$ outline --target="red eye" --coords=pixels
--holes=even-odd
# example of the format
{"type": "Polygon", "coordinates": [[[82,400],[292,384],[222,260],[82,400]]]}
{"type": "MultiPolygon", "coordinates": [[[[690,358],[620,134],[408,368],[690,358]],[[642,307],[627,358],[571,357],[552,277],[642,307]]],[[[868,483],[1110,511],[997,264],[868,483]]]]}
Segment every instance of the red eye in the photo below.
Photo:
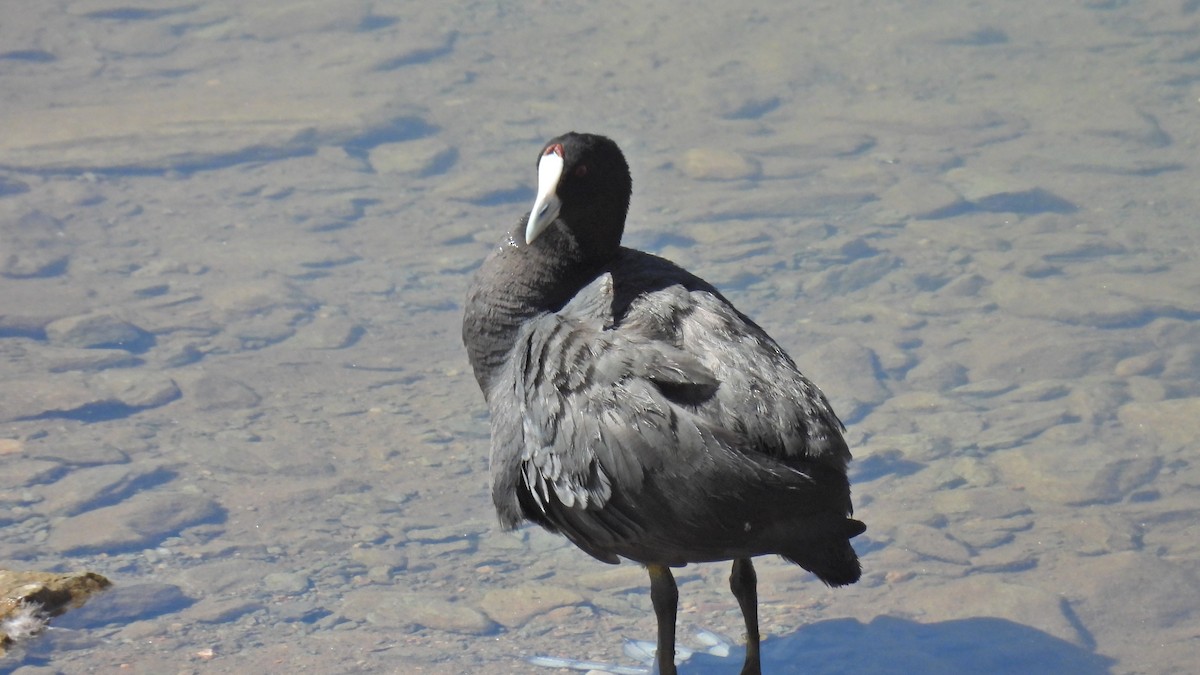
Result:
{"type": "Polygon", "coordinates": [[[588,167],[584,164],[579,164],[581,165],[576,166],[573,172],[575,177],[583,177],[587,175],[588,171],[588,167]]]}

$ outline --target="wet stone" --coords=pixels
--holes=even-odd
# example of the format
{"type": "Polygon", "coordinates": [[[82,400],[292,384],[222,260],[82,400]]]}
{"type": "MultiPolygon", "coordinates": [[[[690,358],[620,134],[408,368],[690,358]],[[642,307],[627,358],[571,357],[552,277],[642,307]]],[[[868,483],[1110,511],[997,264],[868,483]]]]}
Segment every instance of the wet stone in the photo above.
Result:
{"type": "Polygon", "coordinates": [[[942,183],[908,176],[883,192],[881,199],[884,206],[907,216],[922,219],[941,218],[958,212],[965,207],[962,196],[942,183]]]}
{"type": "Polygon", "coordinates": [[[1147,404],[1164,400],[1169,398],[1169,392],[1165,382],[1157,378],[1141,376],[1124,378],[1128,388],[1129,398],[1139,403],[1147,404]]]}
{"type": "MultiPolygon", "coordinates": [[[[431,188],[432,193],[443,199],[469,204],[484,205],[517,204],[532,200],[535,195],[533,188],[528,185],[528,181],[521,181],[518,177],[499,172],[494,173],[485,172],[478,176],[472,176],[465,172],[454,171],[437,180],[431,188]]],[[[483,243],[493,244],[496,239],[495,232],[488,233],[483,230],[476,230],[483,243]]],[[[457,208],[463,208],[462,204],[458,204],[457,208]]]]}
{"type": "Polygon", "coordinates": [[[98,374],[89,381],[89,386],[110,393],[111,398],[123,405],[133,408],[148,408],[159,407],[177,399],[181,396],[180,390],[172,379],[158,374],[127,371],[107,371],[98,374]]]}
{"type": "Polygon", "coordinates": [[[47,348],[39,354],[49,372],[86,371],[97,371],[112,368],[123,368],[139,365],[142,361],[137,357],[124,350],[95,348],[84,349],[64,348],[47,348]]]}
{"type": "Polygon", "coordinates": [[[0,421],[58,417],[88,419],[113,416],[123,416],[142,408],[159,406],[174,400],[180,394],[171,379],[154,373],[124,373],[113,376],[103,372],[95,376],[86,377],[73,373],[47,376],[36,380],[12,380],[0,382],[0,400],[4,400],[5,406],[0,411],[0,421]]]}
{"type": "Polygon", "coordinates": [[[833,132],[823,134],[816,138],[808,138],[799,146],[806,157],[849,157],[861,154],[876,146],[877,140],[873,135],[853,132],[833,132]]]}
{"type": "MultiPolygon", "coordinates": [[[[1195,293],[1194,275],[1186,265],[1178,271],[1164,272],[1160,274],[1140,273],[1112,274],[1100,276],[1096,281],[1105,287],[1118,289],[1121,293],[1142,304],[1156,316],[1160,317],[1177,315],[1186,316],[1193,316],[1200,312],[1200,294],[1195,293]]],[[[1197,349],[1196,343],[1185,343],[1179,349],[1194,351],[1197,349]]]]}
{"type": "MultiPolygon", "coordinates": [[[[1015,338],[1004,343],[998,341],[990,344],[990,350],[975,355],[976,366],[972,370],[973,385],[990,379],[1003,387],[1012,388],[1014,381],[1059,380],[1079,380],[1103,372],[1110,372],[1118,360],[1122,349],[1121,345],[1101,339],[1076,339],[1069,341],[1030,345],[1026,338],[1015,338]]],[[[958,393],[969,393],[968,389],[958,393]]]]}
{"type": "Polygon", "coordinates": [[[935,357],[930,357],[923,360],[905,374],[904,379],[915,389],[926,391],[946,391],[968,383],[968,373],[966,367],[959,363],[942,360],[935,357]]]}
{"type": "Polygon", "coordinates": [[[1165,362],[1162,374],[1164,378],[1187,380],[1195,379],[1200,372],[1200,345],[1187,344],[1178,346],[1171,350],[1165,362]]]}
{"type": "MultiPolygon", "coordinates": [[[[334,94],[327,85],[318,93],[277,86],[244,85],[237,75],[221,83],[223,96],[214,96],[210,87],[175,86],[167,96],[143,91],[97,102],[19,111],[5,119],[10,132],[0,139],[0,153],[5,165],[33,169],[106,169],[110,168],[175,169],[212,165],[213,161],[256,150],[265,154],[311,152],[323,145],[339,145],[392,128],[393,117],[381,108],[394,100],[369,92],[348,92],[350,76],[331,83],[338,92],[334,94]],[[230,97],[238,98],[242,105],[227,105],[230,97]],[[341,101],[339,106],[328,102],[330,95],[341,101]],[[376,126],[363,126],[366,117],[376,126]]],[[[335,3],[338,13],[343,3],[335,3]]]]}
{"type": "Polygon", "coordinates": [[[644,588],[648,582],[646,572],[640,566],[632,565],[620,565],[609,569],[579,575],[578,580],[580,585],[595,590],[626,590],[644,588]]]}
{"type": "MultiPolygon", "coordinates": [[[[955,538],[970,547],[978,551],[984,551],[1010,543],[1015,539],[1014,531],[1028,528],[1031,524],[1031,519],[1026,519],[1015,526],[1013,520],[980,519],[959,523],[954,526],[955,538]]],[[[973,560],[973,567],[978,567],[981,563],[981,555],[976,555],[973,560]]],[[[1012,555],[1007,550],[1005,555],[1012,555]]]]}
{"type": "Polygon", "coordinates": [[[525,585],[515,588],[497,589],[487,592],[480,604],[486,614],[500,624],[510,628],[521,626],[532,618],[559,607],[582,603],[584,598],[574,591],[565,588],[543,585],[525,585]]]}
{"type": "Polygon", "coordinates": [[[96,48],[106,53],[128,57],[153,57],[167,55],[178,49],[179,43],[171,26],[163,22],[125,22],[120,29],[97,33],[96,48]]]}
{"type": "Polygon", "coordinates": [[[459,524],[454,524],[441,526],[415,527],[406,530],[405,534],[408,540],[423,543],[442,543],[451,542],[463,539],[474,539],[486,533],[492,529],[492,525],[485,521],[470,521],[459,524]]]}
{"type": "Polygon", "coordinates": [[[1033,189],[1028,185],[1017,182],[1008,175],[990,174],[959,166],[944,173],[944,178],[966,199],[973,202],[1000,195],[1024,192],[1033,189]]]}
{"type": "Polygon", "coordinates": [[[351,549],[350,556],[351,560],[370,568],[382,567],[392,571],[404,569],[408,564],[407,556],[401,551],[394,549],[356,547],[351,549]]]}
{"type": "Polygon", "coordinates": [[[281,8],[268,5],[247,7],[242,13],[241,30],[260,39],[271,40],[309,33],[329,31],[352,31],[358,29],[370,14],[371,4],[360,0],[351,0],[346,2],[330,3],[310,0],[306,2],[289,3],[281,8]]]}
{"type": "Polygon", "coordinates": [[[989,299],[980,297],[982,289],[986,288],[988,281],[983,277],[974,273],[957,277],[932,293],[922,294],[915,298],[912,307],[914,311],[931,314],[958,312],[977,312],[990,309],[994,306],[989,299]]]}
{"type": "Polygon", "coordinates": [[[263,580],[268,574],[279,571],[277,566],[258,560],[215,560],[207,564],[186,570],[181,576],[183,584],[191,594],[212,597],[233,596],[245,596],[262,586],[263,580]]]}
{"type": "Polygon", "coordinates": [[[1200,438],[1200,397],[1193,397],[1152,402],[1135,402],[1122,405],[1118,411],[1118,418],[1125,427],[1138,434],[1144,434],[1172,447],[1194,447],[1196,439],[1200,438]]]}
{"type": "Polygon", "coordinates": [[[735,152],[706,148],[694,148],[685,152],[679,163],[680,170],[690,178],[698,180],[714,180],[721,181],[751,179],[757,177],[761,172],[761,165],[735,152]]]}
{"type": "Polygon", "coordinates": [[[997,378],[976,378],[960,387],[956,388],[955,394],[961,396],[967,396],[975,398],[989,398],[1001,395],[1016,389],[1018,385],[1007,379],[997,378]]]}
{"type": "Polygon", "coordinates": [[[725,119],[734,120],[747,120],[760,118],[779,107],[782,102],[780,98],[772,92],[759,90],[760,85],[756,87],[748,81],[743,80],[731,88],[720,88],[716,94],[717,114],[725,119]]]}
{"type": "Polygon", "coordinates": [[[873,348],[877,358],[880,371],[888,375],[889,379],[899,379],[920,362],[918,356],[909,349],[910,345],[904,342],[898,342],[876,344],[873,348]]]}
{"type": "Polygon", "coordinates": [[[91,595],[112,585],[105,577],[92,572],[68,574],[0,569],[0,607],[7,609],[20,602],[38,602],[46,612],[56,613],[70,606],[81,604],[91,595]]]}
{"type": "Polygon", "coordinates": [[[200,337],[207,337],[219,334],[226,324],[217,322],[212,312],[200,306],[198,295],[190,293],[172,294],[159,296],[141,303],[141,312],[139,318],[139,326],[155,335],[155,352],[160,350],[163,343],[169,345],[173,342],[193,341],[200,337]]]}
{"type": "Polygon", "coordinates": [[[960,565],[969,565],[971,561],[971,551],[960,542],[938,529],[923,525],[915,524],[901,524],[897,529],[895,536],[894,545],[901,546],[924,557],[960,565]]]}
{"type": "Polygon", "coordinates": [[[66,238],[62,222],[47,213],[34,210],[15,217],[0,212],[0,276],[19,279],[57,276],[66,271],[69,258],[70,243],[66,238]]]}
{"type": "Polygon", "coordinates": [[[815,274],[803,283],[804,293],[819,298],[829,298],[846,296],[870,286],[886,276],[891,272],[901,266],[900,260],[893,255],[879,254],[854,260],[844,265],[836,265],[815,274]]]}
{"type": "Polygon", "coordinates": [[[1112,380],[1106,381],[1093,380],[1086,383],[1081,383],[1070,389],[1065,402],[1072,416],[1087,423],[1104,424],[1113,419],[1121,405],[1129,399],[1127,383],[1112,380]]]}
{"type": "Polygon", "coordinates": [[[985,427],[984,420],[979,416],[952,406],[944,409],[917,407],[908,405],[930,400],[923,397],[907,398],[896,409],[903,420],[908,421],[918,416],[916,425],[921,434],[927,434],[930,440],[929,444],[919,442],[909,444],[913,449],[926,449],[935,453],[923,462],[938,458],[976,446],[979,436],[985,427]]]}
{"type": "Polygon", "coordinates": [[[959,167],[946,172],[944,179],[976,209],[991,212],[1008,212],[1026,214],[1055,213],[1072,213],[1078,208],[1069,201],[1046,189],[1017,182],[1008,175],[987,174],[964,167],[959,167]]]}
{"type": "Polygon", "coordinates": [[[19,335],[31,337],[38,337],[42,335],[45,325],[54,318],[37,315],[9,314],[0,314],[0,332],[10,335],[19,335]]]}
{"type": "Polygon", "coordinates": [[[892,326],[901,331],[913,331],[923,327],[929,322],[926,318],[901,309],[896,307],[869,301],[849,304],[842,309],[841,315],[848,320],[861,321],[867,321],[886,326],[892,326]]]}
{"type": "Polygon", "coordinates": [[[29,456],[47,460],[52,460],[73,466],[92,466],[112,464],[122,464],[129,461],[129,456],[126,451],[106,441],[77,437],[70,439],[55,439],[52,443],[41,438],[26,445],[29,456]]]}
{"type": "Polygon", "coordinates": [[[105,202],[105,196],[92,184],[81,179],[68,179],[64,180],[55,180],[46,186],[56,202],[82,207],[91,206],[105,202]]]}
{"type": "Polygon", "coordinates": [[[473,635],[482,635],[495,631],[495,625],[489,618],[476,609],[461,602],[449,601],[439,596],[376,588],[351,591],[345,595],[339,611],[342,616],[354,621],[363,621],[389,629],[412,628],[420,626],[436,630],[473,635]]]}
{"type": "Polygon", "coordinates": [[[271,605],[271,613],[272,619],[285,622],[298,622],[311,623],[330,614],[329,610],[308,599],[276,601],[271,605]]]}
{"type": "Polygon", "coordinates": [[[953,535],[971,546],[982,547],[997,545],[983,540],[1006,538],[1007,533],[1028,529],[1032,523],[1033,511],[1027,504],[1025,495],[1008,487],[982,487],[939,491],[933,496],[932,507],[934,512],[959,519],[961,524],[954,526],[953,535]]]}
{"type": "Polygon", "coordinates": [[[1118,294],[1098,285],[1082,289],[1078,283],[1053,278],[1031,279],[1017,275],[999,275],[993,279],[986,292],[1001,310],[1017,315],[1081,325],[1101,327],[1114,327],[1136,323],[1149,314],[1152,308],[1139,300],[1118,294]]]}
{"type": "Polygon", "coordinates": [[[175,368],[197,362],[205,356],[202,347],[202,343],[190,339],[182,342],[162,345],[157,348],[154,355],[157,362],[166,368],[175,368]]]}
{"type": "Polygon", "coordinates": [[[1130,456],[1098,462],[1096,456],[1090,453],[1069,454],[1061,451],[1062,445],[1048,438],[1044,443],[1040,440],[995,455],[994,463],[1000,471],[1006,484],[1020,486],[1031,499],[1042,499],[1054,503],[1073,505],[1116,502],[1151,481],[1161,469],[1161,460],[1152,456],[1130,456]]]}
{"type": "Polygon", "coordinates": [[[400,143],[388,143],[373,147],[367,156],[372,168],[379,173],[393,173],[423,176],[428,176],[443,173],[451,168],[457,159],[457,149],[437,138],[426,138],[400,143]]]}
{"type": "MultiPolygon", "coordinates": [[[[997,473],[993,467],[980,459],[972,457],[965,457],[955,461],[951,468],[952,472],[961,478],[965,485],[977,488],[987,487],[996,483],[998,479],[997,473]]],[[[1000,508],[1011,508],[1015,506],[1021,509],[1025,508],[1022,500],[1018,498],[1013,502],[1014,495],[1010,493],[993,494],[985,493],[988,498],[994,498],[999,501],[989,501],[988,509],[995,509],[999,503],[1000,508]]],[[[1013,513],[1020,512],[1014,509],[1013,513]]]]}
{"type": "Polygon", "coordinates": [[[957,447],[950,443],[944,438],[940,438],[929,434],[921,433],[919,434],[899,434],[888,439],[891,446],[897,449],[899,455],[905,460],[924,464],[936,461],[958,451],[957,447]]]}
{"type": "Polygon", "coordinates": [[[1153,629],[1165,630],[1180,624],[1194,636],[1194,624],[1190,621],[1196,613],[1194,591],[1200,584],[1195,566],[1186,561],[1175,562],[1161,559],[1149,551],[1124,551],[1078,561],[1079,569],[1073,576],[1074,582],[1070,594],[1087,598],[1072,605],[1085,625],[1105,625],[1109,618],[1127,615],[1131,608],[1136,608],[1138,621],[1153,629]]]}
{"type": "MultiPolygon", "coordinates": [[[[478,542],[477,538],[460,538],[460,539],[431,543],[412,542],[408,546],[412,553],[412,558],[428,565],[437,565],[437,560],[444,557],[461,557],[472,553],[477,550],[478,542]]],[[[414,563],[418,567],[421,563],[414,563]]]]}
{"type": "Polygon", "coordinates": [[[7,490],[19,488],[52,480],[55,475],[64,472],[63,466],[60,462],[47,460],[22,458],[10,459],[6,458],[4,462],[0,467],[0,488],[7,490]]]}
{"type": "Polygon", "coordinates": [[[279,593],[295,594],[302,593],[310,587],[311,582],[307,575],[296,572],[275,572],[266,575],[263,579],[263,585],[269,591],[279,593]]]}
{"type": "Polygon", "coordinates": [[[186,611],[186,618],[191,621],[219,624],[230,623],[245,615],[263,610],[264,606],[261,602],[239,598],[226,599],[220,598],[203,598],[186,611]]]}
{"type": "Polygon", "coordinates": [[[107,552],[152,548],[158,545],[162,539],[190,526],[222,521],[225,513],[216,502],[205,496],[195,494],[154,492],[136,494],[127,500],[118,504],[85,512],[54,524],[45,544],[49,550],[60,553],[107,552]]]}
{"type": "Polygon", "coordinates": [[[1062,533],[1069,543],[1070,549],[1082,555],[1089,556],[1105,554],[1122,551],[1133,551],[1141,548],[1141,536],[1132,524],[1116,516],[1107,514],[1081,512],[1080,516],[1063,524],[1062,533]]]}
{"type": "Polygon", "coordinates": [[[0,658],[4,658],[6,649],[14,640],[32,637],[43,629],[47,618],[59,616],[70,609],[82,606],[91,596],[110,587],[112,582],[102,576],[92,572],[69,574],[64,574],[30,571],[16,571],[0,569],[0,658]]]}
{"type": "Polygon", "coordinates": [[[1054,406],[1049,410],[1042,411],[1038,405],[1022,406],[1028,409],[995,415],[986,428],[980,432],[976,439],[976,445],[983,450],[990,451],[1014,447],[1060,424],[1069,422],[1072,418],[1064,406],[1054,406]]]}
{"type": "Polygon", "coordinates": [[[364,332],[362,327],[352,322],[343,314],[322,314],[316,316],[312,322],[304,326],[296,332],[294,343],[289,343],[299,348],[322,349],[342,349],[353,345],[364,332]]]}
{"type": "Polygon", "coordinates": [[[888,398],[888,392],[879,381],[877,373],[877,358],[871,349],[850,338],[837,338],[816,349],[803,354],[797,361],[810,379],[821,384],[839,416],[847,423],[859,419],[874,407],[888,398]]]}
{"type": "Polygon", "coordinates": [[[391,581],[396,570],[388,566],[377,566],[368,568],[366,575],[367,579],[375,583],[387,583],[391,581]]]}
{"type": "Polygon", "coordinates": [[[189,401],[197,408],[204,411],[254,408],[260,403],[260,397],[252,388],[237,380],[221,375],[206,374],[187,387],[189,401]]]}
{"type": "Polygon", "coordinates": [[[138,489],[169,480],[172,474],[152,465],[121,464],[77,469],[51,484],[39,487],[39,491],[45,496],[37,506],[37,510],[51,516],[72,516],[99,505],[115,501],[138,489]]]}
{"type": "Polygon", "coordinates": [[[228,327],[212,344],[213,350],[219,353],[232,353],[262,349],[289,339],[296,333],[299,316],[285,312],[274,312],[267,316],[240,321],[228,327]]]}
{"type": "Polygon", "coordinates": [[[46,337],[52,345],[68,347],[95,348],[113,348],[136,352],[141,351],[153,340],[149,334],[138,327],[110,313],[97,313],[63,318],[52,322],[45,327],[46,337]]]}
{"type": "Polygon", "coordinates": [[[215,291],[208,295],[208,299],[219,314],[223,323],[227,323],[244,319],[250,319],[281,309],[310,309],[316,306],[315,301],[293,285],[280,280],[266,280],[227,287],[215,291]]]}
{"type": "Polygon", "coordinates": [[[299,461],[292,445],[272,442],[262,442],[263,438],[252,432],[236,429],[221,431],[202,441],[198,438],[194,446],[196,453],[202,453],[207,467],[237,474],[304,476],[331,476],[338,470],[329,462],[319,458],[311,458],[307,461],[299,461]]]}
{"type": "Polygon", "coordinates": [[[378,543],[390,538],[388,531],[382,527],[368,524],[361,527],[355,532],[355,537],[358,541],[366,543],[378,543]]]}
{"type": "MultiPolygon", "coordinates": [[[[1017,403],[1032,403],[1055,400],[1065,397],[1069,397],[1082,389],[1073,389],[1069,384],[1053,380],[1035,380],[1010,389],[1006,387],[999,394],[1004,402],[1017,403]]],[[[965,389],[958,390],[962,394],[965,389]]]]}

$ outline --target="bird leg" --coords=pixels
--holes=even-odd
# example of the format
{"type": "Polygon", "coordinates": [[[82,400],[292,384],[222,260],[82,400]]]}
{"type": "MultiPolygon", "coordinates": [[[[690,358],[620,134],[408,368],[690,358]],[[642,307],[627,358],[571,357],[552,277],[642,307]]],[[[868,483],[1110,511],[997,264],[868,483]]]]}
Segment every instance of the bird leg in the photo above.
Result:
{"type": "Polygon", "coordinates": [[[675,635],[678,598],[678,590],[671,571],[666,565],[648,564],[647,568],[651,583],[651,598],[654,611],[656,615],[658,632],[655,658],[656,670],[659,675],[677,675],[677,670],[674,662],[675,652],[675,635]]]}
{"type": "Polygon", "coordinates": [[[741,675],[761,675],[760,650],[760,637],[757,612],[756,574],[750,558],[739,558],[734,560],[730,577],[730,588],[739,603],[746,625],[746,654],[741,675]]]}

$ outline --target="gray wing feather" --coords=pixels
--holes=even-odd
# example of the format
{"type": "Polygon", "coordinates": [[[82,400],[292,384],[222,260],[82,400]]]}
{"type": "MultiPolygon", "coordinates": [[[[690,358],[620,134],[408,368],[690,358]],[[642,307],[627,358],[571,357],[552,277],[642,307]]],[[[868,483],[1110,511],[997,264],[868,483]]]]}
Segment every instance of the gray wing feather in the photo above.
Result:
{"type": "Polygon", "coordinates": [[[705,412],[714,424],[743,436],[759,451],[779,457],[802,457],[819,461],[844,471],[851,455],[842,435],[843,427],[823,393],[799,371],[790,357],[760,328],[719,297],[695,292],[691,297],[694,301],[687,321],[680,322],[682,348],[699,356],[722,384],[705,412]]]}
{"type": "Polygon", "coordinates": [[[518,408],[492,411],[493,441],[493,495],[503,524],[514,527],[522,516],[536,519],[537,514],[522,513],[521,494],[544,516],[552,498],[567,508],[598,511],[608,504],[616,486],[633,495],[642,484],[645,472],[661,468],[661,450],[680,443],[678,418],[659,385],[714,390],[718,380],[700,360],[675,347],[634,331],[612,330],[612,277],[603,274],[556,313],[546,314],[525,324],[504,373],[497,381],[510,392],[493,392],[487,398],[497,406],[518,408]]]}
{"type": "Polygon", "coordinates": [[[839,422],[821,392],[798,371],[790,358],[765,332],[714,292],[671,286],[637,297],[618,318],[613,314],[613,279],[606,273],[590,284],[558,312],[543,315],[525,324],[498,385],[512,389],[487,397],[503,409],[493,409],[493,496],[503,525],[514,528],[524,517],[565,532],[579,545],[598,558],[615,560],[603,544],[637,535],[639,517],[613,506],[614,491],[636,495],[650,472],[661,472],[672,453],[698,458],[710,450],[812,460],[843,470],[849,457],[839,422]],[[550,513],[565,506],[568,513],[550,513]]]}

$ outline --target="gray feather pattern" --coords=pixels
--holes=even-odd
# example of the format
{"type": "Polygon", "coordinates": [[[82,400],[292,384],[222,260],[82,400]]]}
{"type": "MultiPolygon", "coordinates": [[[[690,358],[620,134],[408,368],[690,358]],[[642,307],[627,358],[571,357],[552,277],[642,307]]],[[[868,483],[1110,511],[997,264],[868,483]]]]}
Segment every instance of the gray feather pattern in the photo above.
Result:
{"type": "MultiPolygon", "coordinates": [[[[493,494],[505,525],[514,526],[521,518],[516,482],[540,512],[546,513],[554,499],[562,507],[595,513],[609,505],[615,484],[632,496],[638,492],[648,472],[661,471],[666,452],[700,455],[717,447],[784,457],[805,456],[843,467],[848,457],[838,422],[821,393],[797,371],[790,358],[767,335],[714,292],[675,285],[635,297],[617,322],[613,276],[600,274],[557,312],[545,313],[524,323],[497,384],[511,393],[487,397],[497,407],[516,405],[518,410],[493,410],[493,463],[503,467],[495,475],[493,494]]],[[[602,518],[594,526],[612,529],[602,518]]]]}

